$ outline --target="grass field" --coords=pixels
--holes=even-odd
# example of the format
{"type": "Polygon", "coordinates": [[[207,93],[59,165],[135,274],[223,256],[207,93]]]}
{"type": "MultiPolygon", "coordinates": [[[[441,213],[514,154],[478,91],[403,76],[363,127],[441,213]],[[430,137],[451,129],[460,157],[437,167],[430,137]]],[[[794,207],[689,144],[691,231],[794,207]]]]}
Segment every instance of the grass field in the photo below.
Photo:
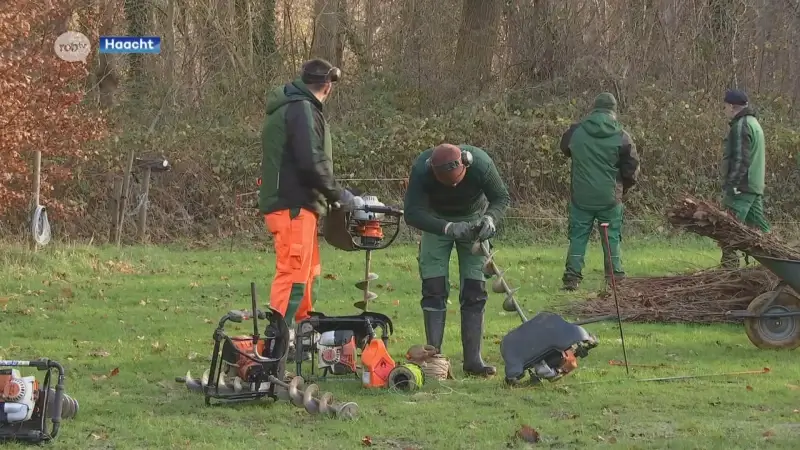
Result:
{"type": "MultiPolygon", "coordinates": [[[[202,396],[190,393],[173,379],[190,369],[198,377],[208,365],[214,323],[231,308],[248,308],[250,280],[267,287],[272,275],[273,255],[250,250],[182,251],[148,247],[108,249],[50,246],[35,254],[13,246],[0,250],[0,305],[3,336],[0,340],[0,358],[30,359],[45,356],[61,361],[68,369],[67,392],[79,400],[81,409],[75,420],[65,422],[53,448],[88,449],[355,449],[365,447],[364,438],[369,435],[372,449],[460,449],[545,448],[722,448],[726,449],[797,448],[800,431],[800,368],[795,353],[759,350],[750,344],[741,326],[626,325],[625,332],[631,364],[664,365],[659,368],[632,368],[631,378],[771,369],[769,374],[699,379],[664,383],[626,381],[625,369],[608,363],[622,356],[615,322],[586,325],[602,342],[570,377],[535,388],[509,390],[503,387],[498,338],[519,324],[517,316],[502,312],[500,295],[491,294],[487,307],[484,357],[501,371],[491,380],[462,379],[457,295],[452,294],[444,350],[453,363],[456,380],[426,385],[420,393],[365,392],[357,382],[330,381],[320,386],[340,399],[358,402],[362,416],[354,423],[318,418],[286,403],[204,407],[202,396]],[[542,438],[538,444],[527,444],[513,437],[523,424],[535,428],[542,438]],[[603,381],[596,384],[575,384],[586,381],[603,381]]],[[[414,248],[399,245],[374,254],[374,269],[380,276],[379,298],[372,309],[392,315],[396,329],[389,350],[399,360],[410,345],[424,342],[414,248]]],[[[559,290],[565,245],[524,248],[497,243],[499,266],[512,270],[507,274],[526,310],[537,311],[570,299],[559,290]]],[[[715,265],[720,253],[709,241],[632,240],[624,242],[624,264],[630,276],[677,272],[715,265]]],[[[352,306],[360,292],[353,285],[362,275],[363,255],[323,249],[323,280],[315,308],[330,314],[356,312],[352,306]]],[[[586,281],[578,296],[602,286],[602,260],[597,242],[588,251],[586,281]]]]}

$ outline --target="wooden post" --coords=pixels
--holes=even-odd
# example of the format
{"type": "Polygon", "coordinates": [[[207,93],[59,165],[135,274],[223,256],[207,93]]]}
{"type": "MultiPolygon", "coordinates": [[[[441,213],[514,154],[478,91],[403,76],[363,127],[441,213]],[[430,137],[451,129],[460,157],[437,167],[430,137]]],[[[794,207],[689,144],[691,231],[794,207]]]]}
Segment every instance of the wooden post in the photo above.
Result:
{"type": "Polygon", "coordinates": [[[143,182],[144,186],[144,198],[139,210],[138,213],[137,227],[138,233],[137,239],[143,243],[146,236],[146,224],[149,201],[149,192],[152,170],[150,166],[145,170],[143,182]]]}
{"type": "Polygon", "coordinates": [[[41,171],[41,150],[36,150],[35,152],[33,188],[33,209],[31,212],[31,232],[32,248],[34,251],[38,251],[39,246],[33,234],[34,225],[33,220],[33,215],[40,204],[41,171]]]}
{"type": "Polygon", "coordinates": [[[117,219],[117,225],[115,229],[115,242],[118,247],[121,245],[121,236],[127,205],[127,195],[130,188],[130,182],[132,174],[132,169],[134,162],[135,151],[133,145],[129,153],[128,162],[124,177],[121,195],[121,200],[119,204],[119,213],[117,219]]]}

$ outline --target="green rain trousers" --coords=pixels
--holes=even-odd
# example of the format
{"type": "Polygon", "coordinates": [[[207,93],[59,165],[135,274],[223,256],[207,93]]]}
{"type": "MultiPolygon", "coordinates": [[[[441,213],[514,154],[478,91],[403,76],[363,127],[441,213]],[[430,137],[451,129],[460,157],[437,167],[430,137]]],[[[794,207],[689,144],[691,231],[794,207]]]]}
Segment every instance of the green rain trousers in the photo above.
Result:
{"type": "Polygon", "coordinates": [[[460,286],[464,285],[464,280],[469,279],[479,281],[485,281],[486,277],[482,269],[485,259],[484,255],[473,255],[470,250],[474,242],[457,241],[447,236],[423,232],[421,238],[419,249],[419,273],[422,280],[444,277],[446,287],[449,295],[449,264],[452,250],[455,245],[458,259],[460,286]]]}
{"type": "MultiPolygon", "coordinates": [[[[723,202],[723,206],[735,217],[741,222],[751,227],[756,228],[765,233],[770,232],[771,227],[765,216],[762,195],[750,193],[741,193],[737,195],[725,195],[723,202]]],[[[722,251],[721,266],[728,268],[734,268],[739,267],[740,262],[739,257],[734,249],[721,247],[722,251]]]]}
{"type": "Polygon", "coordinates": [[[747,225],[758,229],[765,233],[769,232],[771,227],[765,216],[764,210],[763,195],[748,193],[741,193],[737,195],[726,195],[723,201],[723,206],[740,221],[747,225]]]}
{"type": "Polygon", "coordinates": [[[607,210],[595,211],[582,210],[570,202],[569,211],[568,234],[570,243],[566,260],[566,266],[562,281],[580,281],[582,277],[582,270],[584,266],[584,258],[590,235],[596,223],[600,236],[604,257],[604,271],[606,278],[610,278],[610,273],[608,265],[608,252],[603,231],[599,224],[608,223],[608,239],[611,250],[611,257],[615,278],[621,278],[625,276],[622,266],[621,255],[621,246],[624,205],[621,203],[607,210]]]}

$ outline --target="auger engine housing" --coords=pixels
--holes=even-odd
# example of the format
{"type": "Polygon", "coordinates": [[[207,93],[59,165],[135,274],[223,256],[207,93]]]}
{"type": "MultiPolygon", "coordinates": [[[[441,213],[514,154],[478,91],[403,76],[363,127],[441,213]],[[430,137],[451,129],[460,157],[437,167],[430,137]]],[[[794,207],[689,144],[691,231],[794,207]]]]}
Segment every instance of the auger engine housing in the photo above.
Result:
{"type": "Polygon", "coordinates": [[[79,406],[77,401],[64,392],[65,373],[63,367],[57,362],[47,359],[41,359],[33,361],[13,360],[0,360],[0,440],[14,440],[35,443],[50,441],[57,436],[62,419],[73,419],[77,413],[79,406]],[[23,376],[17,367],[32,367],[46,372],[41,384],[34,375],[23,376]],[[55,389],[51,387],[52,370],[58,370],[58,379],[55,389]],[[52,423],[51,431],[47,430],[46,420],[49,417],[52,423]]]}

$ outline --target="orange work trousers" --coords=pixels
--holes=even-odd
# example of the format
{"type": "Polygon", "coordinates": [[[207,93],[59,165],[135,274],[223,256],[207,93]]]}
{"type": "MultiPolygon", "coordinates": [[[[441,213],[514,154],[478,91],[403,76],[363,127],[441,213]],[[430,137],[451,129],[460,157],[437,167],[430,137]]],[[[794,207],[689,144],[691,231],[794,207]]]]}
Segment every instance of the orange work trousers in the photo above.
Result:
{"type": "Polygon", "coordinates": [[[293,316],[295,323],[308,318],[313,308],[312,293],[315,282],[321,271],[318,235],[318,215],[306,209],[287,209],[273,212],[265,215],[265,224],[269,232],[273,235],[276,258],[276,269],[270,292],[270,307],[281,313],[289,324],[293,316]]]}

